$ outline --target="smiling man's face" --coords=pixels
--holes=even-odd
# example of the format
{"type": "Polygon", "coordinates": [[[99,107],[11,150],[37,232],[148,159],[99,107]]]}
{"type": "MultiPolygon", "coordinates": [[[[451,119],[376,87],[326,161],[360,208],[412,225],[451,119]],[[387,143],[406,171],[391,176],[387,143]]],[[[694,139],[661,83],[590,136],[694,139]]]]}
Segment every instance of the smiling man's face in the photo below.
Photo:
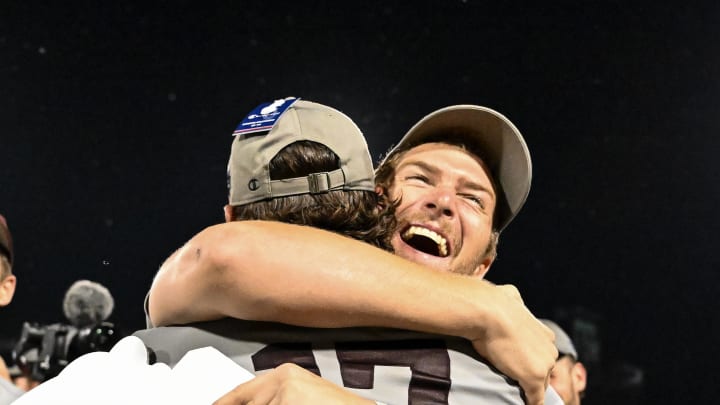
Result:
{"type": "Polygon", "coordinates": [[[391,186],[388,191],[391,200],[401,199],[397,209],[398,229],[391,239],[396,254],[406,259],[440,270],[483,277],[495,257],[486,253],[491,240],[493,216],[496,203],[496,196],[492,183],[482,162],[472,154],[457,146],[440,143],[426,143],[408,150],[398,161],[391,186]]]}

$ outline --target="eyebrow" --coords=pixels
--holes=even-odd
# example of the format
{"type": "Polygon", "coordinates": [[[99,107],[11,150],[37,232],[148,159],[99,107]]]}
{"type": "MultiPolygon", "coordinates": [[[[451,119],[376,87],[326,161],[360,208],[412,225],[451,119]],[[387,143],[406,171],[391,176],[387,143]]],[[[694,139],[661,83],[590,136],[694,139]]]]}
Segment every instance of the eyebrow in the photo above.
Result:
{"type": "MultiPolygon", "coordinates": [[[[438,175],[442,171],[439,167],[432,165],[422,161],[410,161],[398,167],[398,170],[408,166],[416,166],[432,175],[438,175]]],[[[486,187],[476,182],[469,180],[463,176],[461,180],[461,187],[469,189],[475,191],[485,192],[489,194],[495,199],[495,194],[492,188],[486,187]]]]}

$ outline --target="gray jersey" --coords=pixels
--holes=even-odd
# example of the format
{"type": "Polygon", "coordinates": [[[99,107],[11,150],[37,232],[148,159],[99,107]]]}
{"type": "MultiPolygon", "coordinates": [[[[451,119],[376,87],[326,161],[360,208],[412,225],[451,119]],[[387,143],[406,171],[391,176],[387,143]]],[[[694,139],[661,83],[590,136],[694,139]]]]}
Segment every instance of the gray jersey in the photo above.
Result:
{"type": "MultiPolygon", "coordinates": [[[[358,328],[322,329],[297,327],[274,323],[225,319],[217,321],[198,323],[188,326],[161,327],[138,331],[134,335],[142,339],[155,360],[174,366],[188,350],[211,345],[252,373],[260,373],[284,363],[295,363],[363,397],[393,405],[408,404],[524,404],[519,386],[498,372],[476,353],[469,341],[464,339],[392,329],[358,328]]],[[[553,391],[545,404],[554,404],[557,396],[553,391]]]]}

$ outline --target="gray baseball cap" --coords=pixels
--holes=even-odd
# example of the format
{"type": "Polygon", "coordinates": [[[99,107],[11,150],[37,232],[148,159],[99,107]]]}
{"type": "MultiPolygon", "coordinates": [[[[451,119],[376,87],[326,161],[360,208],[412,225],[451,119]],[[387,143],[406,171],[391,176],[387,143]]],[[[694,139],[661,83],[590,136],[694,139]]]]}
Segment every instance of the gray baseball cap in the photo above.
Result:
{"type": "Polygon", "coordinates": [[[365,138],[359,128],[349,117],[337,110],[321,104],[294,98],[287,98],[261,105],[250,113],[234,133],[228,169],[229,205],[236,206],[277,197],[328,192],[334,190],[375,190],[373,165],[365,138]],[[314,173],[307,176],[290,179],[270,180],[269,162],[285,147],[297,141],[313,141],[326,146],[339,157],[340,168],[330,172],[314,173]],[[264,126],[267,122],[273,122],[272,127],[264,126]]]}
{"type": "Polygon", "coordinates": [[[416,123],[387,155],[388,156],[399,150],[406,150],[418,145],[431,142],[441,142],[447,137],[460,140],[487,165],[497,190],[496,219],[495,229],[502,231],[516,215],[525,203],[530,189],[532,174],[532,165],[529,150],[520,132],[511,121],[498,112],[486,107],[475,105],[454,105],[440,109],[429,114],[416,123]]]}
{"type": "Polygon", "coordinates": [[[6,255],[9,261],[12,265],[13,259],[13,246],[12,239],[6,220],[4,216],[0,215],[0,252],[6,255]]]}
{"type": "Polygon", "coordinates": [[[558,351],[560,355],[571,355],[574,359],[578,360],[578,355],[576,349],[567,333],[556,323],[550,320],[546,319],[540,319],[540,321],[548,327],[554,332],[555,336],[555,344],[558,351]]]}

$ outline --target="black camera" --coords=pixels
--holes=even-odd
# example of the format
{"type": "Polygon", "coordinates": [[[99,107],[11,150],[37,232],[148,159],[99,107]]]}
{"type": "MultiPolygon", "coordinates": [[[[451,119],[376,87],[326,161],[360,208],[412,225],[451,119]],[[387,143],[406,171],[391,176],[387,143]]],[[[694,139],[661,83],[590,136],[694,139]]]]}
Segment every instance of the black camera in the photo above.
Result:
{"type": "Polygon", "coordinates": [[[42,382],[58,375],[66,365],[78,357],[84,354],[97,351],[109,351],[122,337],[113,324],[109,322],[103,322],[90,326],[80,328],[70,325],[58,323],[47,325],[25,322],[22,329],[21,335],[13,350],[12,355],[13,360],[23,374],[28,376],[37,381],[42,382]]]}

